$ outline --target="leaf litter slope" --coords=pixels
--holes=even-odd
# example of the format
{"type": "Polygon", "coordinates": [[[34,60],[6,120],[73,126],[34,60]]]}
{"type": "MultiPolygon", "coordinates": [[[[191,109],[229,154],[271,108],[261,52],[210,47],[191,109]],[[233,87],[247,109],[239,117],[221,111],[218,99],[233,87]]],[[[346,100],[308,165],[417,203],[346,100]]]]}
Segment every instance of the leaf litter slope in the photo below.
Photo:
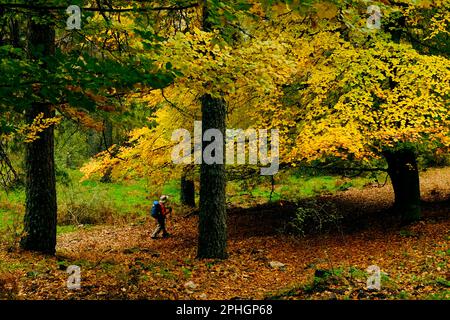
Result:
{"type": "Polygon", "coordinates": [[[4,292],[2,298],[23,299],[251,299],[278,298],[309,299],[382,299],[449,298],[450,264],[448,258],[450,254],[450,204],[450,168],[430,170],[422,174],[422,197],[424,201],[424,220],[415,224],[403,227],[389,219],[389,209],[393,201],[391,186],[369,187],[362,190],[351,189],[334,195],[320,197],[319,201],[332,201],[345,215],[343,232],[296,237],[279,231],[286,221],[281,218],[295,209],[290,205],[279,206],[275,204],[242,210],[235,208],[229,210],[229,259],[224,261],[196,260],[197,217],[175,215],[168,225],[173,237],[157,240],[150,239],[153,222],[116,226],[100,226],[60,235],[58,239],[57,258],[47,258],[29,253],[1,251],[0,282],[4,292]],[[382,273],[382,289],[378,292],[369,292],[366,288],[367,275],[364,271],[370,265],[380,266],[382,273]],[[80,265],[82,272],[82,288],[78,290],[67,290],[65,269],[72,264],[80,265]],[[318,270],[333,270],[332,276],[325,280],[317,279],[318,270]],[[281,262],[285,267],[275,269],[270,266],[271,261],[281,262]]]}

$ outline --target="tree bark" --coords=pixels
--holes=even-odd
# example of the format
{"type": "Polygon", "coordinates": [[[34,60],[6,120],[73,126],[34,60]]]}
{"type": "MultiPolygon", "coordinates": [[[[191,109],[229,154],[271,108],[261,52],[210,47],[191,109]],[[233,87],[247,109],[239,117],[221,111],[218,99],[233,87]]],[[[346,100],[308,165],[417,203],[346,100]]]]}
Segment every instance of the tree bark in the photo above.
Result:
{"type": "Polygon", "coordinates": [[[413,150],[407,149],[395,151],[385,151],[384,154],[388,164],[388,172],[394,189],[395,197],[394,209],[399,215],[404,223],[408,223],[419,220],[421,218],[420,197],[419,173],[415,154],[413,150]]]}
{"type": "Polygon", "coordinates": [[[100,152],[104,150],[102,147],[102,140],[101,135],[98,134],[94,129],[90,129],[88,132],[86,141],[89,147],[89,155],[92,157],[96,155],[100,152]]]}
{"type": "MultiPolygon", "coordinates": [[[[108,150],[113,144],[113,126],[111,120],[107,119],[105,119],[103,123],[104,125],[104,129],[102,133],[102,138],[104,149],[104,150],[108,150]]],[[[111,183],[112,181],[112,166],[109,166],[106,170],[102,177],[101,176],[100,182],[105,183],[111,183]]]]}
{"type": "MultiPolygon", "coordinates": [[[[221,164],[206,164],[203,160],[200,170],[200,193],[199,216],[199,237],[197,258],[210,258],[225,259],[227,256],[227,234],[226,213],[225,190],[226,185],[225,166],[225,158],[221,164]]],[[[202,121],[202,133],[209,129],[219,129],[223,137],[225,137],[226,123],[226,104],[224,99],[212,97],[210,94],[206,94],[201,97],[202,121]]],[[[209,32],[213,31],[213,25],[209,17],[210,13],[210,8],[208,8],[208,0],[202,0],[202,27],[204,31],[209,32]]],[[[207,144],[203,141],[202,146],[202,153],[207,144]]],[[[223,151],[225,151],[225,139],[223,139],[223,151]]]]}
{"type": "MultiPolygon", "coordinates": [[[[55,167],[54,158],[54,131],[53,127],[49,127],[39,134],[37,139],[30,143],[26,144],[25,156],[26,170],[26,205],[24,221],[24,235],[21,240],[21,247],[26,250],[36,251],[51,255],[55,254],[56,240],[57,206],[56,195],[55,167]]],[[[48,56],[54,54],[55,46],[55,31],[53,27],[47,24],[30,19],[28,27],[28,55],[33,59],[39,56],[48,56]]],[[[26,112],[25,116],[28,123],[32,123],[37,116],[42,113],[46,119],[54,116],[54,109],[46,103],[40,102],[35,102],[26,112]]]]}
{"type": "Polygon", "coordinates": [[[190,178],[189,178],[185,172],[183,172],[180,183],[181,195],[180,193],[181,204],[184,205],[194,208],[195,208],[195,188],[194,181],[190,178]]]}
{"type": "Polygon", "coordinates": [[[19,23],[16,19],[12,18],[10,19],[11,41],[11,45],[17,48],[18,47],[20,47],[20,38],[19,23]]]}
{"type": "MultiPolygon", "coordinates": [[[[226,214],[225,191],[226,184],[225,171],[225,158],[222,164],[217,163],[209,164],[202,162],[200,172],[200,197],[198,258],[214,258],[223,259],[227,257],[227,235],[226,214]]],[[[221,98],[214,98],[208,94],[201,97],[202,117],[202,133],[211,128],[219,130],[225,138],[225,128],[226,110],[225,101],[221,98]]],[[[203,142],[202,147],[203,151],[208,143],[203,142]]],[[[225,151],[225,139],[223,139],[223,149],[225,151]]]]}

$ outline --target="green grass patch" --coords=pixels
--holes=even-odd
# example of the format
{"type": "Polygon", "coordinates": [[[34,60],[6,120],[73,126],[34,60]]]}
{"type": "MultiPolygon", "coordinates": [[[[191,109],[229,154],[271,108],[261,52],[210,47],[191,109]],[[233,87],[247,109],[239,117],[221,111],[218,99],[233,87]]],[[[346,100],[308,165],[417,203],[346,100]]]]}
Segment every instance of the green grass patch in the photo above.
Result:
{"type": "MultiPolygon", "coordinates": [[[[76,225],[80,224],[87,225],[92,224],[111,223],[117,218],[134,220],[138,217],[147,217],[153,200],[159,199],[157,195],[152,196],[156,189],[152,191],[146,179],[119,181],[121,182],[104,183],[93,180],[81,181],[82,173],[77,170],[66,169],[64,183],[60,181],[57,184],[58,214],[58,234],[62,234],[76,231],[76,225]]],[[[374,182],[372,178],[360,177],[352,179],[329,175],[313,176],[306,173],[292,170],[287,172],[283,172],[275,177],[275,187],[272,192],[271,178],[265,177],[258,177],[249,181],[229,181],[227,188],[228,201],[237,205],[248,206],[269,201],[290,200],[312,197],[322,193],[332,193],[352,187],[359,188],[370,182],[374,182]]],[[[23,188],[18,188],[7,193],[0,189],[0,231],[4,231],[15,224],[21,228],[23,219],[25,198],[25,192],[23,188]]],[[[171,180],[166,182],[162,188],[162,193],[169,195],[171,200],[175,204],[180,204],[180,187],[179,180],[171,180]]]]}
{"type": "MultiPolygon", "coordinates": [[[[58,225],[57,228],[57,235],[74,232],[80,229],[79,228],[79,227],[75,225],[58,225]]],[[[92,228],[92,226],[90,225],[84,225],[83,228],[88,229],[92,228]]]]}
{"type": "Polygon", "coordinates": [[[450,288],[450,281],[442,277],[440,277],[436,279],[436,284],[438,284],[438,285],[450,288]]]}
{"type": "Polygon", "coordinates": [[[0,272],[9,272],[19,270],[24,270],[28,268],[29,267],[29,263],[25,262],[10,262],[0,261],[0,272]]]}
{"type": "Polygon", "coordinates": [[[450,300],[450,290],[443,290],[443,291],[436,293],[434,293],[426,297],[427,300],[450,300]]]}
{"type": "Polygon", "coordinates": [[[362,270],[359,269],[353,266],[352,265],[349,269],[349,273],[352,278],[359,279],[367,279],[368,275],[366,271],[362,270]]]}

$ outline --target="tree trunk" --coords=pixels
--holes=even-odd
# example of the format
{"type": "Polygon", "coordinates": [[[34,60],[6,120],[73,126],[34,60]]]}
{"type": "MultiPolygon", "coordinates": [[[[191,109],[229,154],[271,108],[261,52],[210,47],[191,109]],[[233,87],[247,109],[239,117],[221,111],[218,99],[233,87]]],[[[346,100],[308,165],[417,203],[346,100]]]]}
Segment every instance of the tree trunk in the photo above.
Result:
{"type": "MultiPolygon", "coordinates": [[[[113,153],[114,155],[115,151],[111,151],[110,148],[113,144],[113,125],[110,119],[105,119],[103,123],[104,124],[104,128],[102,132],[102,136],[103,146],[105,151],[108,150],[112,153],[113,153]]],[[[105,183],[111,183],[112,181],[112,173],[113,169],[110,165],[105,171],[102,177],[101,176],[100,182],[105,183]]]]}
{"type": "Polygon", "coordinates": [[[419,220],[421,217],[420,202],[420,190],[418,166],[417,165],[416,156],[413,150],[407,149],[395,151],[388,151],[383,152],[388,164],[388,173],[391,179],[395,195],[395,200],[394,209],[400,216],[403,222],[408,223],[419,220]]]}
{"type": "Polygon", "coordinates": [[[183,205],[185,205],[190,207],[195,208],[195,188],[194,181],[190,178],[188,178],[187,173],[183,172],[180,183],[181,191],[180,197],[182,206],[183,205]]]}
{"type": "MultiPolygon", "coordinates": [[[[26,144],[25,156],[26,170],[26,205],[24,221],[24,235],[21,240],[22,249],[36,251],[48,254],[54,254],[56,245],[56,234],[57,210],[54,153],[54,131],[53,127],[49,127],[39,134],[37,139],[30,143],[26,144]]],[[[28,27],[28,50],[30,58],[35,58],[39,55],[44,56],[48,56],[54,54],[55,46],[55,32],[53,27],[47,24],[42,24],[36,21],[30,19],[28,27]]],[[[46,119],[54,116],[54,109],[46,103],[36,102],[27,110],[25,115],[28,123],[32,123],[37,116],[42,113],[46,119]]]]}
{"type": "MultiPolygon", "coordinates": [[[[203,161],[201,165],[200,176],[200,196],[199,229],[198,258],[214,258],[223,259],[227,257],[227,236],[226,215],[225,192],[226,181],[225,176],[225,160],[220,163],[207,164],[203,161]]],[[[202,133],[211,128],[219,130],[225,138],[225,124],[226,112],[225,101],[220,98],[214,98],[207,94],[201,98],[202,112],[202,133]]],[[[202,150],[204,150],[208,143],[203,141],[202,150]]],[[[225,150],[225,139],[223,139],[223,150],[225,150]]]]}
{"type": "MultiPolygon", "coordinates": [[[[214,258],[223,259],[227,257],[227,235],[226,214],[225,191],[226,184],[225,169],[225,159],[220,163],[208,164],[202,161],[200,172],[200,194],[199,217],[199,225],[198,258],[214,258]]],[[[201,97],[202,121],[202,133],[209,129],[218,129],[225,138],[226,123],[226,105],[224,99],[220,98],[213,98],[210,94],[206,94],[201,97]]],[[[202,25],[203,30],[207,32],[213,32],[213,22],[209,19],[210,11],[208,7],[208,0],[203,0],[202,25]]],[[[202,153],[208,143],[202,142],[202,153]]],[[[223,139],[222,151],[225,151],[225,139],[223,139]]]]}
{"type": "Polygon", "coordinates": [[[16,19],[12,18],[10,20],[11,39],[11,45],[17,48],[18,47],[20,47],[20,36],[19,23],[16,19]]]}
{"type": "Polygon", "coordinates": [[[108,149],[109,148],[113,145],[113,124],[111,120],[109,119],[105,119],[103,123],[104,124],[103,139],[104,150],[108,149]]]}
{"type": "Polygon", "coordinates": [[[103,138],[100,138],[100,136],[94,129],[90,129],[87,136],[86,143],[88,144],[89,148],[89,156],[93,157],[103,150],[102,145],[103,138]]]}

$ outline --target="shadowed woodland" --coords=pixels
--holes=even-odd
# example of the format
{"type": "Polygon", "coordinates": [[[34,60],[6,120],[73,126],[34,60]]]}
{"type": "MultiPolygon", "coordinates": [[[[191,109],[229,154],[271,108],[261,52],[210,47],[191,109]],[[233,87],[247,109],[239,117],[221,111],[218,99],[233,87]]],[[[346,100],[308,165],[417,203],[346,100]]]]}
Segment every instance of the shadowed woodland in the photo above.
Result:
{"type": "Polygon", "coordinates": [[[332,300],[395,299],[449,300],[450,296],[450,59],[450,4],[449,0],[351,1],[162,0],[158,1],[86,0],[0,1],[0,300],[82,299],[144,299],[152,300],[201,299],[328,299],[332,300]],[[152,215],[157,200],[159,205],[172,211],[164,220],[169,237],[153,237],[157,221],[152,215]],[[82,271],[78,288],[70,288],[71,265],[82,271]],[[370,286],[373,275],[368,266],[379,268],[379,287],[370,286]],[[262,168],[277,168],[268,175],[262,168]]]}

